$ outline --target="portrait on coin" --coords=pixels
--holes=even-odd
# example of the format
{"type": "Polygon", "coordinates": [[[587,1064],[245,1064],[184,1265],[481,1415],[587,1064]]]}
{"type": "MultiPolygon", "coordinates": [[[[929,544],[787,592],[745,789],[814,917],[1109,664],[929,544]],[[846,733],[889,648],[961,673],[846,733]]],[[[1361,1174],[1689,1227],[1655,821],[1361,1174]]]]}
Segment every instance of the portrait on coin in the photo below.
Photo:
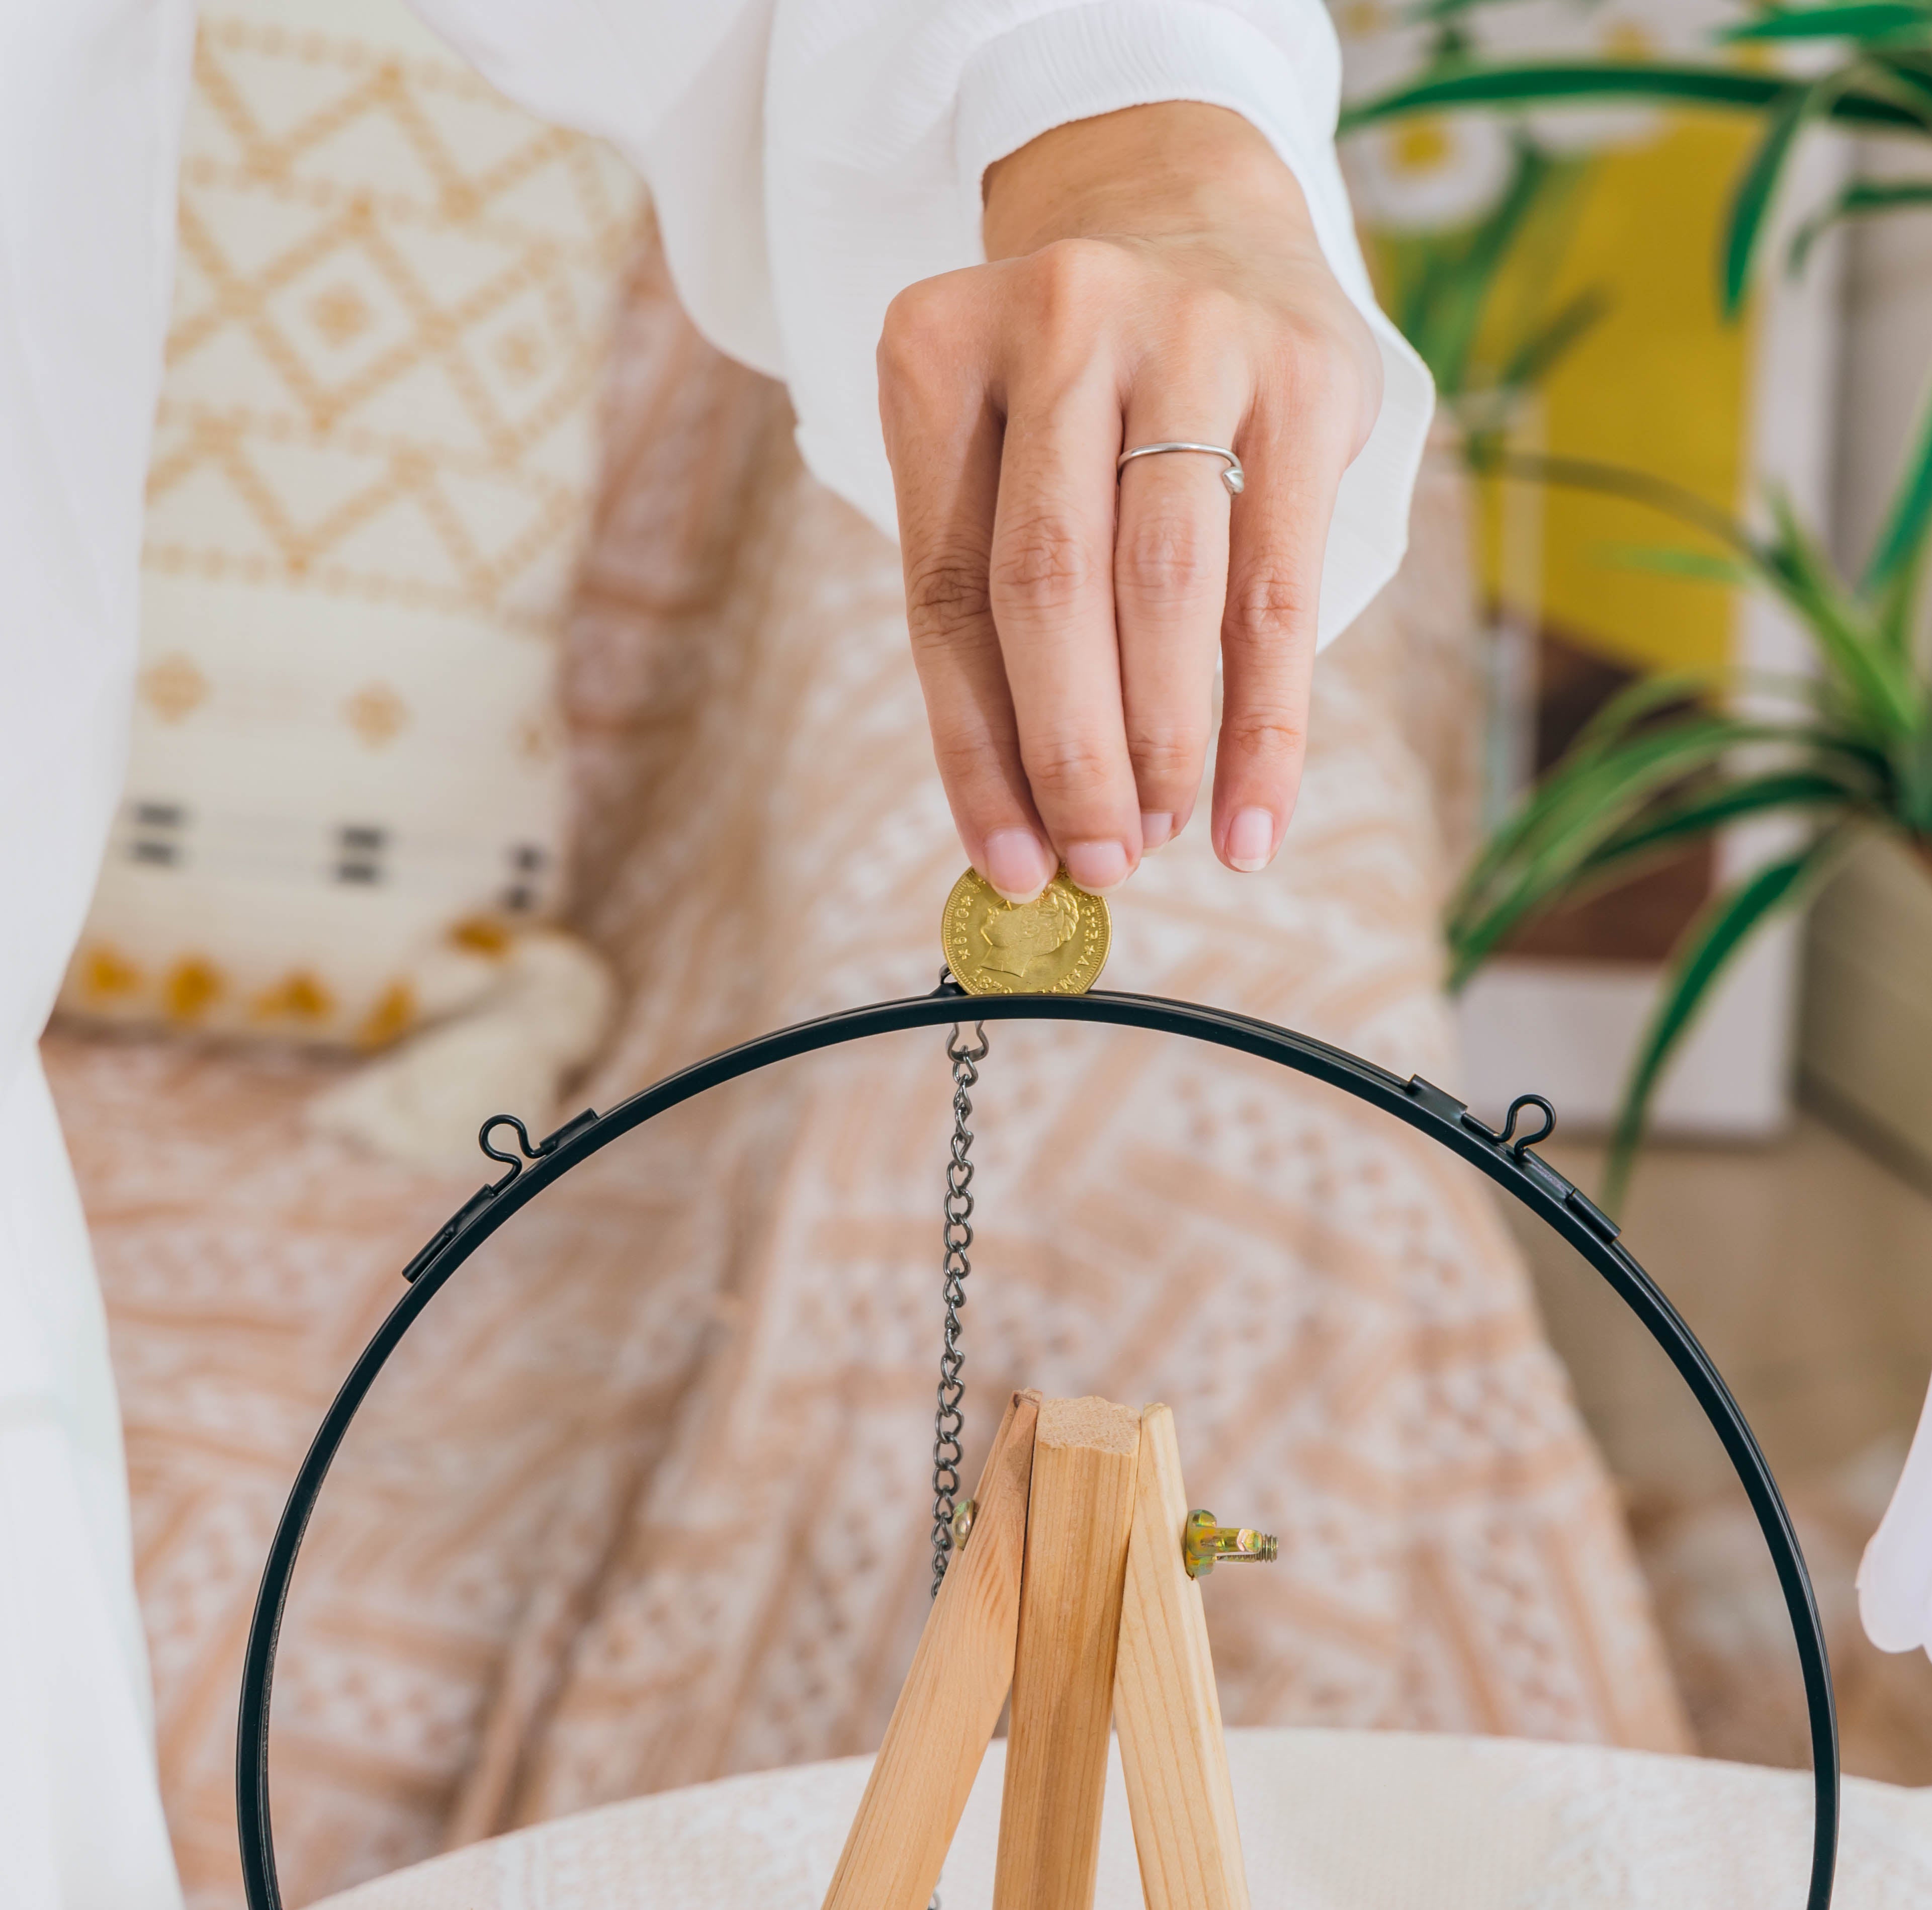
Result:
{"type": "Polygon", "coordinates": [[[988,969],[1022,980],[1035,963],[1060,950],[1080,932],[1080,911],[1077,902],[1064,887],[1055,883],[1033,902],[992,908],[981,926],[979,935],[986,949],[982,964],[988,969]]]}

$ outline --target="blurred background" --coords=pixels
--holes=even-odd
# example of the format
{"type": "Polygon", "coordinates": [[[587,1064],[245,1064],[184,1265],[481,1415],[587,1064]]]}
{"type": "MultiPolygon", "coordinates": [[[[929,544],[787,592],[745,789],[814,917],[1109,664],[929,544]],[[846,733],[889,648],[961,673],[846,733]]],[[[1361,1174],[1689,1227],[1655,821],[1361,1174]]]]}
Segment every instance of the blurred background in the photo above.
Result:
{"type": "MultiPolygon", "coordinates": [[[[1384,299],[1436,370],[1473,490],[1487,704],[1478,811],[1493,832],[1617,696],[1658,680],[1777,720],[1780,676],[1831,674],[1830,611],[1738,555],[1696,507],[1772,535],[1788,512],[1820,572],[1868,581],[1888,547],[1923,536],[1925,413],[1932,326],[1932,174],[1922,129],[1832,118],[1831,83],[1875,83],[1874,53],[1924,73],[1932,29],[1900,8],[1860,41],[1830,8],[1761,8],[1718,0],[1520,0],[1417,7],[1336,0],[1354,132],[1344,158],[1384,299]],[[1818,98],[1780,131],[1774,113],[1690,109],[1642,80],[1562,98],[1580,73],[1652,64],[1821,80],[1818,98]]],[[[1920,1657],[1882,1657],[1856,1631],[1850,1575],[1904,1461],[1932,1352],[1925,1275],[1932,1266],[1932,860],[1911,825],[1855,830],[1730,956],[1653,1087],[1649,1146],[1622,1211],[1633,1239],[1731,1380],[1790,1495],[1821,1583],[1844,1693],[1847,1768],[1922,1784],[1932,1779],[1932,1674],[1920,1657]]],[[[1477,954],[1460,1000],[1471,1101],[1496,1113],[1526,1085],[1551,1095],[1566,1131],[1546,1152],[1583,1184],[1600,1187],[1633,1067],[1721,896],[1820,833],[1798,784],[1657,844],[1625,875],[1547,813],[1534,850],[1562,871],[1496,941],[1480,893],[1456,924],[1477,954]]],[[[1802,1719],[1790,1682],[1760,1674],[1786,1655],[1768,1580],[1747,1596],[1754,1537],[1675,1387],[1562,1251],[1526,1236],[1549,1327],[1627,1497],[1702,1744],[1726,1756],[1801,1761],[1802,1719]]],[[[1639,765],[1624,783],[1601,766],[1578,800],[1600,815],[1658,799],[1639,765]]],[[[1900,619],[1922,695],[1925,627],[1912,546],[1900,619]]],[[[1533,869],[1518,841],[1511,876],[1533,869]]]]}
{"type": "MultiPolygon", "coordinates": [[[[805,1013],[929,987],[952,842],[907,668],[896,559],[797,465],[783,391],[721,358],[680,311],[634,177],[596,143],[537,123],[485,88],[392,0],[228,0],[204,8],[182,178],[181,257],[150,488],[142,656],[129,790],[88,929],[44,1050],[73,1146],[108,1301],[126,1422],[165,1789],[196,1910],[237,1902],[232,1807],[232,1691],[254,1587],[292,1467],[398,1272],[476,1187],[478,1111],[515,1109],[537,1133],[673,1065],[805,1013]]],[[[1319,671],[1304,807],[1265,893],[1234,927],[1184,851],[1154,863],[1120,904],[1114,981],[1243,1005],[1439,1080],[1492,1121],[1520,1092],[1547,1095],[1562,1118],[1543,1152],[1612,1208],[1715,1358],[1791,1500],[1818,1581],[1851,1772],[1932,1784],[1932,1665],[1864,1643],[1851,1589],[1904,1458],[1932,1365],[1932,760],[1921,560],[1932,518],[1932,5],[1783,8],[1743,0],[1332,0],[1345,65],[1343,164],[1389,313],[1429,361],[1444,398],[1403,574],[1319,671]]],[[[928,1318],[903,1299],[934,1268],[944,1074],[908,1050],[901,1074],[828,1073],[668,1124],[652,1152],[577,1178],[466,1270],[379,1392],[332,1483],[292,1611],[278,1690],[284,1871],[311,1893],[512,1825],[694,1776],[867,1747],[921,1614],[928,1318]],[[847,1511],[871,1557],[910,1560],[862,1610],[812,1551],[798,1476],[856,1481],[847,1511]],[[752,1425],[755,1488],[677,1443],[706,1425],[752,1425]],[[710,1492],[701,1599],[676,1579],[689,1497],[710,1492]],[[898,1417],[828,1431],[872,1386],[898,1417]],[[731,1650],[765,1668],[763,1697],[719,1668],[731,1650]]],[[[1318,1097],[1004,1042],[985,1101],[994,1254],[984,1380],[1120,1395],[1180,1347],[1199,1381],[1204,1475],[1306,1511],[1306,1635],[1269,1631],[1259,1603],[1216,1647],[1231,1719],[1392,1722],[1804,1761],[1804,1711],[1782,1606],[1755,1527],[1714,1440],[1657,1350],[1554,1237],[1517,1238],[1532,1283],[1462,1170],[1420,1167],[1318,1097]],[[1473,1428],[1498,1458],[1474,1503],[1517,1545],[1428,1583],[1457,1639],[1428,1634],[1405,1659],[1402,1623],[1348,1575],[1402,1518],[1424,1521],[1473,1428]],[[1065,1217],[1028,1232],[1030,1164],[1079,1129],[1065,1217]],[[1306,1341],[1256,1350],[1284,1266],[1320,1297],[1306,1341]],[[1369,1399],[1397,1488],[1360,1488],[1336,1446],[1369,1399]],[[1606,1511],[1537,1313],[1614,1488],[1606,1511]]],[[[1451,1507],[1385,1579],[1406,1588],[1452,1554],[1451,1507]]]]}

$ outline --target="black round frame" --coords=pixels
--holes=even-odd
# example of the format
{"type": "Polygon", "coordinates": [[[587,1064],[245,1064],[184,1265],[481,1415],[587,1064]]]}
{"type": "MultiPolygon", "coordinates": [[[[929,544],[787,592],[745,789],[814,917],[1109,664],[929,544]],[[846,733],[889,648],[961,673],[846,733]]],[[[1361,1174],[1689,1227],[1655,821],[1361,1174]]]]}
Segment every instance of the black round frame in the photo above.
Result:
{"type": "Polygon", "coordinates": [[[536,1144],[514,1116],[493,1117],[479,1137],[485,1152],[509,1171],[471,1197],[402,1271],[406,1290],[360,1355],[325,1416],[298,1471],[270,1548],[253,1617],[242,1680],[236,1760],[238,1819],[244,1887],[250,1910],[284,1910],[273,1848],[268,1785],[268,1731],[272,1681],[281,1619],[306,1526],[346,1430],[384,1364],[436,1292],[508,1218],[562,1175],[625,1134],[701,1093],[783,1060],[872,1036],[962,1021],[1049,1020],[1127,1027],[1180,1035],[1269,1060],[1335,1087],[1406,1122],[1471,1162],[1571,1244],[1630,1308],[1677,1368],[1724,1446],[1749,1500],[1773,1559],[1796,1641],[1807,1700],[1814,1776],[1815,1823],[1808,1910],[1829,1910],[1839,1823],[1840,1765],[1835,1709],[1825,1638],[1807,1568],[1788,1512],[1755,1437],[1708,1356],[1654,1282],[1618,1241],[1617,1225],[1530,1148],[1554,1129],[1554,1114],[1540,1096],[1522,1096],[1498,1133],[1444,1091],[1415,1076],[1406,1080],[1336,1047],[1252,1017],[1167,999],[1096,991],[1082,996],[968,996],[949,979],[934,993],[842,1012],[784,1029],[720,1053],[644,1089],[602,1116],[587,1110],[536,1144]],[[1527,1106],[1544,1116],[1540,1131],[1518,1137],[1517,1119],[1527,1106]],[[498,1127],[514,1128],[520,1152],[492,1144],[498,1127]]]}

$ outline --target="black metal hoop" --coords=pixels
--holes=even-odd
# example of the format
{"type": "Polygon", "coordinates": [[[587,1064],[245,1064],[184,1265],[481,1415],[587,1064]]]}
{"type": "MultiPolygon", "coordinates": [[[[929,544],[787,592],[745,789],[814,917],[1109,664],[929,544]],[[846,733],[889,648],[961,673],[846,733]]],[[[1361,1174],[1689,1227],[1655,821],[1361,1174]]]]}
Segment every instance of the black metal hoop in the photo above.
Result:
{"type": "Polygon", "coordinates": [[[647,1088],[602,1116],[587,1110],[532,1146],[513,1116],[486,1122],[479,1140],[510,1172],[474,1194],[403,1270],[406,1290],[358,1359],[320,1427],[297,1476],[269,1550],[244,1659],[237,1746],[237,1801],[242,1870],[249,1910],[284,1910],[272,1844],[267,1767],[269,1705],[280,1623],[304,1530],[345,1432],[386,1362],[437,1290],[507,1219],[557,1179],[622,1135],[700,1094],[783,1060],[866,1038],[955,1022],[968,1000],[975,1020],[1052,1020],[1130,1027],[1184,1036],[1271,1061],[1336,1088],[1408,1124],[1471,1162],[1567,1240],[1624,1302],[1678,1368],[1723,1445],[1755,1513],[1778,1573],[1800,1658],[1808,1711],[1814,1780],[1815,1822],[1808,1910],[1829,1910],[1839,1821],[1840,1765],[1835,1710],[1826,1641],[1810,1578],[1790,1516],[1754,1435],[1707,1353],[1654,1281],[1618,1241],[1617,1225],[1529,1147],[1554,1129],[1554,1113],[1540,1097],[1522,1097],[1500,1135],[1469,1113],[1463,1103],[1419,1077],[1402,1078],[1342,1050],[1252,1017],[1160,998],[1097,992],[1077,997],[1027,996],[968,997],[949,981],[933,994],[840,1013],[788,1028],[721,1053],[647,1088]],[[1541,1134],[1514,1139],[1519,1112],[1533,1104],[1546,1116],[1541,1134]],[[517,1128],[522,1158],[488,1146],[499,1124],[517,1128]]]}

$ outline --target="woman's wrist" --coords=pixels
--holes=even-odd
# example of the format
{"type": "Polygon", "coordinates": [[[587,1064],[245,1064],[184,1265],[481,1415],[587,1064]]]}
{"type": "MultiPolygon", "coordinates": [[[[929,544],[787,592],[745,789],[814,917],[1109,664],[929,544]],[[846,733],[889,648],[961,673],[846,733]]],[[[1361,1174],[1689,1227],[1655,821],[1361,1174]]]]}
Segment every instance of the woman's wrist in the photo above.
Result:
{"type": "Polygon", "coordinates": [[[984,243],[989,260],[1023,257],[1059,240],[1114,236],[1148,238],[1200,233],[1261,216],[1281,236],[1316,245],[1306,204],[1297,181],[1264,137],[1238,113],[1195,102],[1177,101],[1136,107],[1052,128],[988,167],[982,182],[984,243]]]}

